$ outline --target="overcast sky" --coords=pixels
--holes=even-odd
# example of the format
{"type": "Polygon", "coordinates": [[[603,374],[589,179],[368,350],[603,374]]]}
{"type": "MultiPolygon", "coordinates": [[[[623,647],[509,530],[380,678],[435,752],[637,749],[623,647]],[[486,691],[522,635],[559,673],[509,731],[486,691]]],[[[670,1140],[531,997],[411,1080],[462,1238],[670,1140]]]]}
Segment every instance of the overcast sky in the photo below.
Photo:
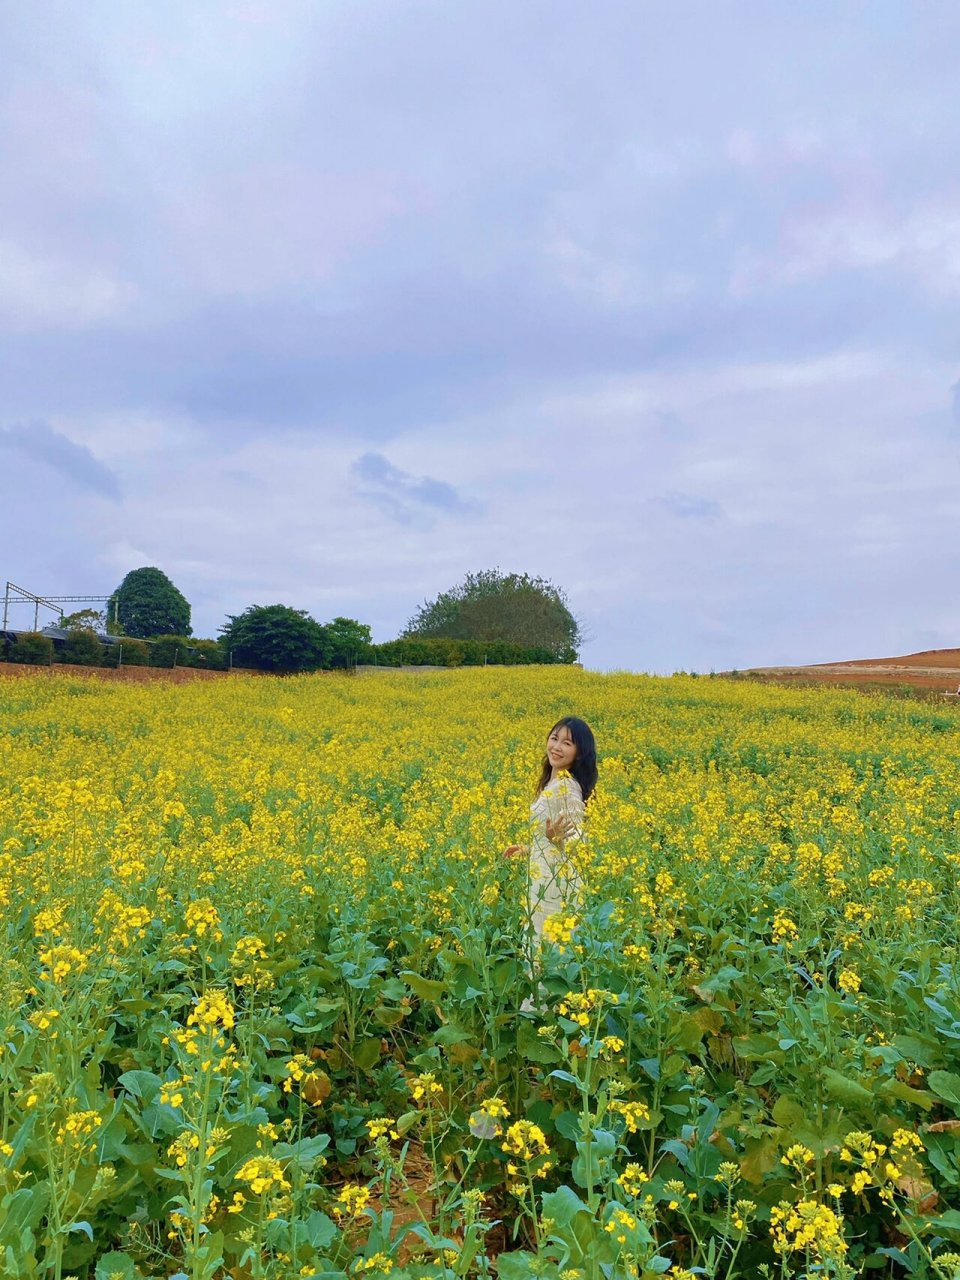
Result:
{"type": "Polygon", "coordinates": [[[192,601],[195,634],[214,635],[228,613],[275,601],[370,622],[377,640],[391,639],[421,603],[479,568],[527,571],[561,584],[592,638],[582,653],[587,666],[672,671],[877,656],[960,644],[960,74],[960,5],[944,2],[581,0],[164,0],[164,4],[33,0],[0,8],[0,575],[38,593],[108,593],[131,567],[159,565],[192,601]]]}

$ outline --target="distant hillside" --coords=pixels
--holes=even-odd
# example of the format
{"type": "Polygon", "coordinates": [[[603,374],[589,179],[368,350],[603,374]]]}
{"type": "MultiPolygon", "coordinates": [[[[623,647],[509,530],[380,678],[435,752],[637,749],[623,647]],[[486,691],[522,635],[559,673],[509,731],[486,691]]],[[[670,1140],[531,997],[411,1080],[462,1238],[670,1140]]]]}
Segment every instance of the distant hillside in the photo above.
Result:
{"type": "Polygon", "coordinates": [[[821,681],[825,683],[854,684],[903,685],[955,695],[960,685],[960,648],[921,651],[897,657],[847,660],[839,662],[801,666],[788,666],[756,668],[744,673],[776,681],[821,681]]]}

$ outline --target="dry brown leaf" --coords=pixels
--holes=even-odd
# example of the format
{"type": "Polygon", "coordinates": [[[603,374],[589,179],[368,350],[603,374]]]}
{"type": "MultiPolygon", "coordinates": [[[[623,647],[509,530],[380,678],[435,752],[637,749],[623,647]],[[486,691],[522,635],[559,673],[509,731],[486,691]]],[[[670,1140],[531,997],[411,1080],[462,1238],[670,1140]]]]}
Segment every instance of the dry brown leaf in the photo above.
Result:
{"type": "Polygon", "coordinates": [[[322,1103],[329,1095],[331,1091],[331,1082],[329,1076],[324,1072],[314,1072],[304,1079],[301,1092],[305,1100],[314,1105],[322,1103]]]}

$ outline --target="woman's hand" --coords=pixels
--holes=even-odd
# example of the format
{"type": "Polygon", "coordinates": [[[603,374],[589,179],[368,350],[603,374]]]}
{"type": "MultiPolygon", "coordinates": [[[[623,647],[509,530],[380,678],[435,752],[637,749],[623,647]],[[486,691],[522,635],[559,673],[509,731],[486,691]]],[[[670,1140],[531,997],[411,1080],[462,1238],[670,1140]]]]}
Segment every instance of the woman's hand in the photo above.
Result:
{"type": "Polygon", "coordinates": [[[563,842],[575,833],[576,826],[571,816],[562,813],[559,817],[546,819],[545,829],[548,840],[555,845],[563,842]]]}
{"type": "Polygon", "coordinates": [[[517,844],[512,844],[503,851],[503,856],[507,858],[511,858],[519,855],[525,852],[525,847],[517,844]]]}

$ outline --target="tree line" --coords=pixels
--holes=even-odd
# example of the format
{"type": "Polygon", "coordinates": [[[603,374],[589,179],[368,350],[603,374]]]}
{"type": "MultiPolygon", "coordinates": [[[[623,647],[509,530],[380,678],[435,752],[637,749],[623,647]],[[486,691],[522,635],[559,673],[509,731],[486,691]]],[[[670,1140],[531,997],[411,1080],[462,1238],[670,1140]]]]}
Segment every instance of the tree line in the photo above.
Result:
{"type": "Polygon", "coordinates": [[[163,571],[155,567],[142,567],[128,573],[110,598],[104,613],[86,609],[62,619],[58,633],[22,632],[4,637],[4,657],[9,661],[46,664],[56,660],[88,665],[186,666],[216,670],[234,667],[280,673],[355,667],[360,664],[457,666],[466,665],[576,662],[583,633],[561,589],[545,579],[493,569],[469,574],[461,583],[422,605],[397,639],[374,645],[369,625],[341,615],[321,624],[305,610],[281,604],[248,606],[242,613],[228,616],[216,639],[192,638],[190,603],[163,571]]]}

